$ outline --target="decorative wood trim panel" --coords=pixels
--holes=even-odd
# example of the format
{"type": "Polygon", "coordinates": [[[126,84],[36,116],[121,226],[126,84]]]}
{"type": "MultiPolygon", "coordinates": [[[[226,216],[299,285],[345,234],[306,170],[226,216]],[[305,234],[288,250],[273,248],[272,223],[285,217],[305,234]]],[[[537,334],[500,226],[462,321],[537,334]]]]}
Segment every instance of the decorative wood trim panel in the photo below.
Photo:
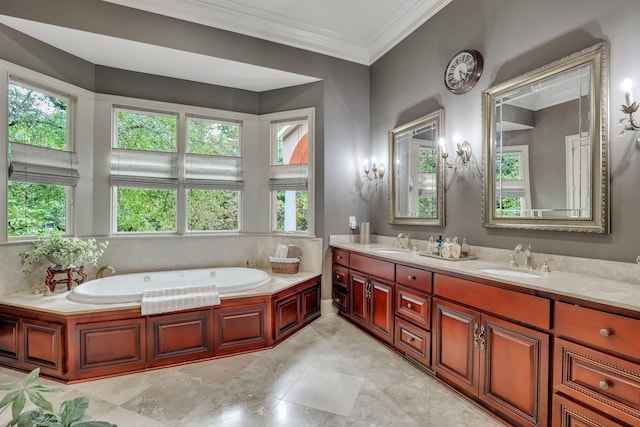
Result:
{"type": "Polygon", "coordinates": [[[300,294],[294,294],[286,298],[274,302],[275,326],[275,340],[278,341],[287,335],[297,330],[301,323],[301,301],[300,294]]]}
{"type": "Polygon", "coordinates": [[[211,309],[192,312],[149,317],[147,321],[148,353],[151,365],[163,364],[195,359],[213,355],[213,313],[211,309]]]}
{"type": "Polygon", "coordinates": [[[318,283],[311,287],[306,289],[301,292],[301,299],[302,321],[304,324],[320,316],[321,304],[321,292],[320,283],[318,283]]]}
{"type": "Polygon", "coordinates": [[[412,324],[396,316],[395,327],[395,345],[398,350],[405,352],[412,357],[427,366],[431,366],[431,333],[412,324]]]}
{"type": "Polygon", "coordinates": [[[24,319],[21,323],[24,343],[23,361],[28,364],[34,367],[38,366],[43,368],[44,373],[63,374],[62,357],[62,333],[63,325],[24,319]]]}
{"type": "Polygon", "coordinates": [[[255,349],[268,345],[267,326],[267,301],[257,304],[214,309],[214,321],[216,334],[214,340],[216,353],[227,353],[255,349]]]}
{"type": "Polygon", "coordinates": [[[431,329],[431,297],[423,294],[410,288],[397,284],[395,295],[395,308],[396,314],[406,319],[415,323],[421,327],[427,329],[431,329]]]}
{"type": "Polygon", "coordinates": [[[14,360],[18,360],[19,355],[18,332],[18,326],[19,322],[18,318],[2,316],[0,319],[0,356],[9,358],[14,360]]]}
{"type": "Polygon", "coordinates": [[[627,427],[610,419],[557,394],[553,396],[553,410],[552,427],[627,427]]]}

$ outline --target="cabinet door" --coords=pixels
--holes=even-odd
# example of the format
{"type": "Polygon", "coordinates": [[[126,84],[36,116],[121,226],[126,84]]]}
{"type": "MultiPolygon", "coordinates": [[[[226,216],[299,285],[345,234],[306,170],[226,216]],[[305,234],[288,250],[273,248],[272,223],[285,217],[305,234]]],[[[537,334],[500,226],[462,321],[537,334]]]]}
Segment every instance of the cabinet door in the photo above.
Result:
{"type": "Polygon", "coordinates": [[[306,289],[301,292],[301,306],[302,324],[306,323],[320,316],[321,293],[320,286],[320,282],[311,287],[306,289]]]}
{"type": "Polygon", "coordinates": [[[554,395],[553,400],[553,416],[552,427],[624,427],[624,425],[603,416],[596,412],[586,408],[570,400],[558,395],[554,395]]]}
{"type": "Polygon", "coordinates": [[[480,352],[480,365],[479,398],[487,404],[522,424],[534,426],[548,425],[547,415],[549,364],[549,334],[540,332],[483,314],[479,344],[476,350],[480,352]]]}
{"type": "Polygon", "coordinates": [[[372,278],[369,282],[370,310],[369,317],[369,327],[372,332],[384,340],[392,344],[394,333],[394,310],[393,299],[394,289],[392,284],[386,283],[372,278]]]}
{"type": "Polygon", "coordinates": [[[254,304],[216,308],[214,310],[215,335],[214,339],[216,354],[225,354],[261,348],[270,344],[268,334],[266,320],[267,306],[266,302],[254,304]]]}
{"type": "Polygon", "coordinates": [[[480,314],[473,310],[434,298],[435,325],[433,330],[435,334],[435,355],[433,363],[433,367],[438,377],[442,378],[473,394],[477,394],[477,382],[479,365],[477,358],[478,353],[474,350],[474,346],[479,346],[479,330],[480,314]]]}
{"type": "Polygon", "coordinates": [[[147,321],[147,354],[150,360],[150,365],[155,366],[192,360],[213,356],[213,313],[211,309],[174,314],[150,316],[147,321]]]}
{"type": "Polygon", "coordinates": [[[369,299],[368,298],[368,281],[366,277],[350,272],[350,279],[349,302],[349,317],[355,322],[363,326],[367,327],[367,316],[369,299]]]}
{"type": "Polygon", "coordinates": [[[285,298],[275,301],[275,338],[277,342],[289,334],[297,330],[301,323],[300,294],[296,293],[285,298]]]}

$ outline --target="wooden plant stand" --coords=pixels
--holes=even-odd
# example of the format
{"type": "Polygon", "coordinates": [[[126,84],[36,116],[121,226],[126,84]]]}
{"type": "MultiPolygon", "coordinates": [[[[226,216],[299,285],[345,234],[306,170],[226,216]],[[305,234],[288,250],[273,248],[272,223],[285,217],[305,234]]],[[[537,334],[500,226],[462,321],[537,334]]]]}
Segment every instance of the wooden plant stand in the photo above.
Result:
{"type": "Polygon", "coordinates": [[[47,276],[45,280],[45,284],[51,293],[55,290],[57,284],[66,284],[69,291],[70,291],[74,283],[78,285],[84,282],[87,278],[87,276],[84,272],[84,266],[82,265],[79,267],[73,267],[66,269],[55,269],[51,267],[47,267],[47,276]],[[60,279],[56,279],[55,276],[64,274],[64,278],[60,279]],[[74,278],[74,273],[80,276],[74,278]]]}

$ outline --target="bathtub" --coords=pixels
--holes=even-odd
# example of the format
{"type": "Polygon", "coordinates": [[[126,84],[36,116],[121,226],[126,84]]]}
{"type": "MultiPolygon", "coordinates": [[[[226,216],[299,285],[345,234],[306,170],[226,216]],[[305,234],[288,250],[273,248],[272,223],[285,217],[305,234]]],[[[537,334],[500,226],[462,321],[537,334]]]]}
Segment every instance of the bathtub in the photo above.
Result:
{"type": "Polygon", "coordinates": [[[142,273],[117,275],[89,281],[74,288],[67,296],[69,300],[82,303],[103,304],[137,302],[141,302],[143,291],[147,290],[194,286],[206,284],[215,284],[220,295],[254,289],[267,283],[272,279],[268,273],[257,269],[236,267],[225,267],[223,268],[211,268],[142,273]]]}

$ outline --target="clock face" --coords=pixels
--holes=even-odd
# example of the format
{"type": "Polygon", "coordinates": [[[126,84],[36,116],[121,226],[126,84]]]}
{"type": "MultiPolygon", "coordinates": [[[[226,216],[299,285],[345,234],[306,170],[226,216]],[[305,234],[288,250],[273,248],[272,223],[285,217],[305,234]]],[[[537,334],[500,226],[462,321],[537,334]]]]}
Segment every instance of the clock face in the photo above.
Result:
{"type": "Polygon", "coordinates": [[[480,53],[474,50],[463,50],[453,57],[446,68],[444,78],[446,87],[453,93],[458,94],[467,92],[474,87],[481,75],[483,66],[483,59],[480,53]]]}

